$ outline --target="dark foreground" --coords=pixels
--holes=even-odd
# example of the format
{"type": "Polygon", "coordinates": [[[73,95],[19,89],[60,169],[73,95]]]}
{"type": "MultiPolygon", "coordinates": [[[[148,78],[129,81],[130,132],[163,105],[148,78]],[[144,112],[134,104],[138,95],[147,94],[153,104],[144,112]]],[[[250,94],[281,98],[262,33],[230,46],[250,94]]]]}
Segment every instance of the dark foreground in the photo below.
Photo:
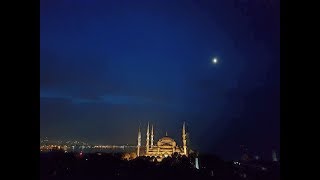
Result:
{"type": "Polygon", "coordinates": [[[130,161],[122,160],[122,154],[103,154],[99,153],[93,154],[65,153],[61,152],[52,152],[50,153],[40,153],[40,180],[89,180],[120,179],[161,179],[165,180],[169,179],[173,179],[177,180],[182,179],[201,179],[234,180],[242,179],[251,180],[276,180],[280,179],[279,170],[279,164],[275,163],[257,162],[239,162],[240,164],[232,162],[226,162],[214,156],[199,156],[200,169],[195,169],[194,160],[192,157],[182,157],[178,156],[166,158],[161,162],[154,162],[154,158],[140,157],[130,161]]]}

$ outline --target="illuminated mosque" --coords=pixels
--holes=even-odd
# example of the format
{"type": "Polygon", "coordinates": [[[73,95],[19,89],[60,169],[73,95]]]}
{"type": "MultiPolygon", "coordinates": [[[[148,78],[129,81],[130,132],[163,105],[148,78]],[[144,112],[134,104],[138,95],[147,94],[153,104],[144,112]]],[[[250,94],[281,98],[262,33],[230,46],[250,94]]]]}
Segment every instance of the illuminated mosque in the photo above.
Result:
{"type": "MultiPolygon", "coordinates": [[[[149,124],[148,122],[146,137],[146,144],[144,156],[153,156],[157,158],[157,159],[161,161],[164,157],[172,156],[172,154],[177,153],[180,155],[183,155],[188,156],[187,149],[187,144],[185,123],[183,123],[182,134],[182,147],[179,147],[174,139],[171,138],[167,135],[159,139],[155,145],[154,142],[154,132],[153,125],[151,125],[151,135],[150,133],[149,124]]],[[[138,135],[137,156],[141,156],[140,148],[141,146],[141,133],[140,128],[139,126],[138,135]]]]}

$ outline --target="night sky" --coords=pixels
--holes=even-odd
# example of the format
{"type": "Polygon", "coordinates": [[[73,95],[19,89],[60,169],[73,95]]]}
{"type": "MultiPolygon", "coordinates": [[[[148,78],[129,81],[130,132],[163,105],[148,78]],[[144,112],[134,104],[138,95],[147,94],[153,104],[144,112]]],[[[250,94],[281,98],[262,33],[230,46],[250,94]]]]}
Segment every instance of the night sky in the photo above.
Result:
{"type": "Polygon", "coordinates": [[[240,145],[246,145],[250,151],[271,160],[271,149],[280,150],[280,31],[279,1],[270,0],[176,0],[134,0],[117,0],[112,1],[102,0],[58,0],[52,1],[40,0],[40,110],[41,136],[57,139],[78,139],[93,143],[112,144],[137,144],[137,128],[141,122],[143,133],[143,145],[145,142],[146,122],[154,123],[156,131],[155,139],[165,136],[165,131],[181,145],[181,136],[182,122],[186,121],[191,148],[203,152],[215,153],[227,159],[241,157],[240,145]],[[220,61],[216,64],[210,63],[215,56],[220,61]]]}

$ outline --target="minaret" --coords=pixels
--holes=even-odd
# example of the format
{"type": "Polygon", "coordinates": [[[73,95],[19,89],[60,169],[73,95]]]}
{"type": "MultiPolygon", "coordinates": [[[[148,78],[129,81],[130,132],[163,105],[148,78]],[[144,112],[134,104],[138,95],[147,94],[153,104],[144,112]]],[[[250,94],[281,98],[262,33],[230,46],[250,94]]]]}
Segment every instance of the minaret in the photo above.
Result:
{"type": "Polygon", "coordinates": [[[272,152],[272,159],[275,163],[276,162],[278,161],[277,157],[276,152],[274,149],[272,152]]]}
{"type": "Polygon", "coordinates": [[[151,148],[153,148],[154,142],[154,135],[153,124],[151,127],[151,148]]]}
{"type": "Polygon", "coordinates": [[[183,144],[183,151],[186,156],[187,156],[187,152],[186,137],[185,122],[183,124],[182,134],[183,144]]]}
{"type": "Polygon", "coordinates": [[[149,130],[149,121],[148,124],[147,128],[147,132],[146,136],[147,134],[146,141],[146,153],[150,152],[149,151],[149,135],[150,137],[149,130]]]}
{"type": "Polygon", "coordinates": [[[195,168],[198,169],[199,169],[199,161],[197,156],[195,159],[195,168]]]}
{"type": "Polygon", "coordinates": [[[141,140],[141,134],[140,127],[139,125],[138,135],[138,139],[137,152],[137,156],[139,157],[140,156],[140,152],[141,140]]]}

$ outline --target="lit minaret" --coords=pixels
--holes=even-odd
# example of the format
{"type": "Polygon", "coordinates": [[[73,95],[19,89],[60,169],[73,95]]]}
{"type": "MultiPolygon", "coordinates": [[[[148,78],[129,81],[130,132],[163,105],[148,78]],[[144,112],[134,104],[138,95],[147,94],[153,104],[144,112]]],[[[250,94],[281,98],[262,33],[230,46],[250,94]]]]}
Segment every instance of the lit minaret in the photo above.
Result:
{"type": "Polygon", "coordinates": [[[187,156],[187,152],[186,137],[185,122],[183,124],[182,134],[183,142],[183,151],[186,156],[187,156]]]}
{"type": "Polygon", "coordinates": [[[151,148],[153,148],[154,140],[154,135],[153,124],[151,127],[151,148]]]}
{"type": "Polygon", "coordinates": [[[278,161],[277,157],[276,152],[274,149],[272,152],[272,158],[274,162],[277,162],[278,161]]]}
{"type": "Polygon", "coordinates": [[[150,137],[149,130],[149,123],[148,121],[147,131],[146,144],[146,151],[148,154],[149,150],[149,135],[150,137]]]}
{"type": "Polygon", "coordinates": [[[195,159],[195,168],[198,169],[199,169],[199,161],[197,156],[195,159]]]}
{"type": "Polygon", "coordinates": [[[139,125],[138,135],[138,139],[137,152],[137,156],[139,157],[140,156],[140,152],[141,140],[141,136],[140,127],[139,125]]]}

